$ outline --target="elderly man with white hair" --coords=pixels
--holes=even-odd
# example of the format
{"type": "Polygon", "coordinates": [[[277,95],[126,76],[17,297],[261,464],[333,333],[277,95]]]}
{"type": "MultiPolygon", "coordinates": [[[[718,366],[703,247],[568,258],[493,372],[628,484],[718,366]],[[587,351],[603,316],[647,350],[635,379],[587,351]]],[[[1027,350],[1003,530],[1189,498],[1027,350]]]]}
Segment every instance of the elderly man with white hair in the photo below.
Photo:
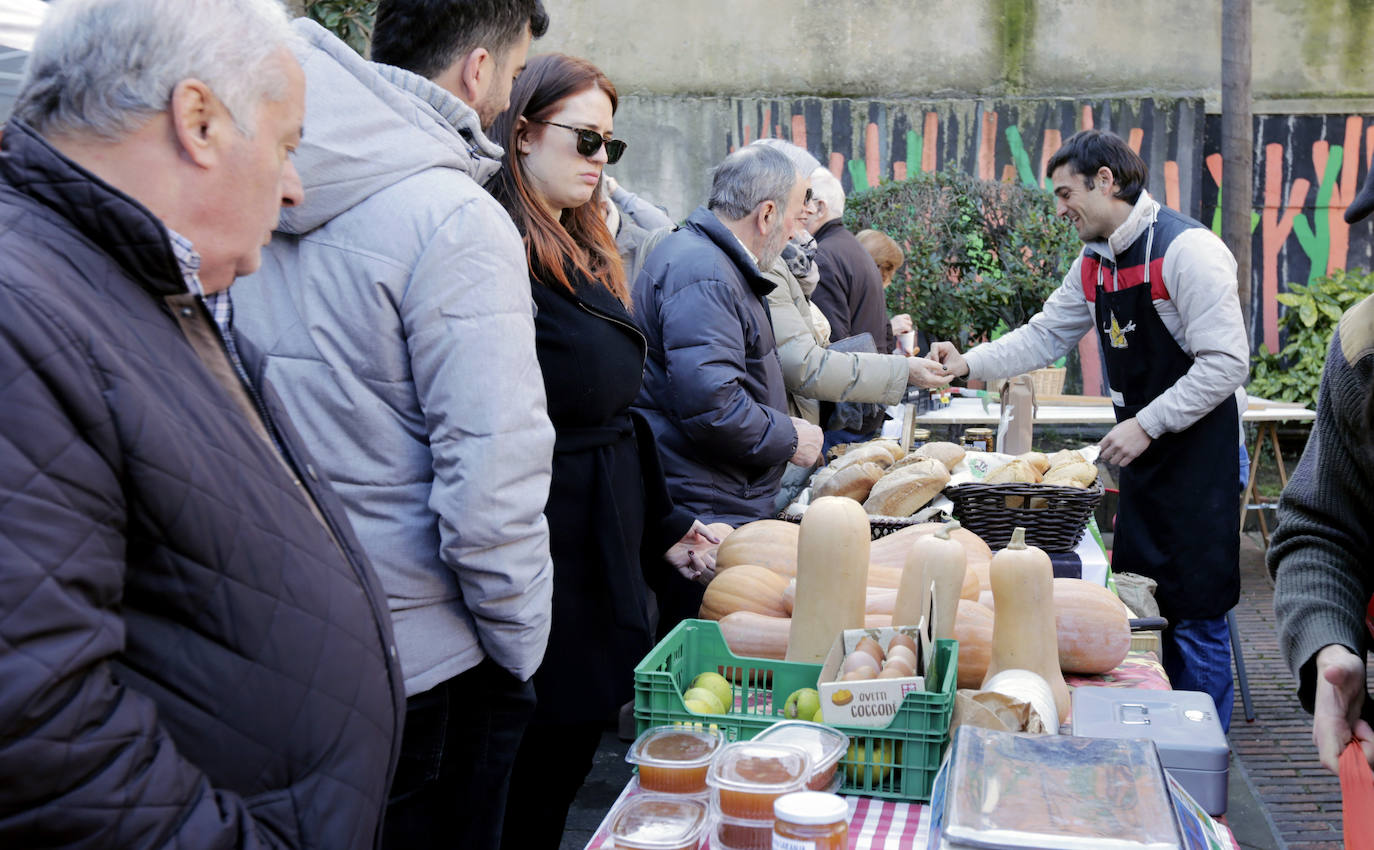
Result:
{"type": "Polygon", "coordinates": [[[344,516],[269,389],[260,392],[245,379],[227,291],[237,275],[254,271],[281,208],[303,200],[290,156],[302,133],[304,80],[286,15],[276,0],[60,0],[37,35],[26,78],[0,150],[0,625],[0,848],[375,848],[402,725],[403,689],[384,595],[344,516]]]}

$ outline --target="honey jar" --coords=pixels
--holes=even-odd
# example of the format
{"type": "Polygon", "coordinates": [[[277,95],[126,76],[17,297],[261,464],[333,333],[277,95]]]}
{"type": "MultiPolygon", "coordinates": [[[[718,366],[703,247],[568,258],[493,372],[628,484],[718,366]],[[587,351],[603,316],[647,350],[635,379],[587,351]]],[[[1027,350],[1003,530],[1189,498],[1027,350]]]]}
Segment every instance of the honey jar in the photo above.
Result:
{"type": "Polygon", "coordinates": [[[773,850],[845,850],[848,846],[848,806],[842,798],[834,794],[812,791],[785,794],[774,802],[773,850]]]}
{"type": "Polygon", "coordinates": [[[649,792],[680,794],[699,794],[707,791],[706,777],[712,760],[724,742],[720,732],[676,727],[657,727],[645,731],[633,744],[626,755],[627,761],[638,766],[640,787],[649,792]]]}
{"type": "Polygon", "coordinates": [[[967,428],[961,438],[961,443],[967,451],[993,452],[995,432],[992,428],[967,428]]]}

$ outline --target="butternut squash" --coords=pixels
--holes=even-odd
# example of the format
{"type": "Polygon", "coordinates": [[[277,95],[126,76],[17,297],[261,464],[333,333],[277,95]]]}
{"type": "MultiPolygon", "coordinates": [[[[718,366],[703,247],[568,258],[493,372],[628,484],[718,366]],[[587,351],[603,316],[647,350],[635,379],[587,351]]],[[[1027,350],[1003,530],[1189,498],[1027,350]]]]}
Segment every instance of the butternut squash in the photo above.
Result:
{"type": "Polygon", "coordinates": [[[716,569],[718,573],[743,564],[763,566],[789,578],[796,575],[797,549],[800,528],[796,523],[773,519],[766,519],[747,523],[729,533],[721,543],[716,556],[716,569]]]}
{"type": "Polygon", "coordinates": [[[708,585],[704,593],[699,615],[703,619],[718,620],[731,613],[745,611],[776,617],[788,616],[782,595],[789,580],[766,568],[755,565],[741,565],[717,574],[708,585]]]}
{"type": "Polygon", "coordinates": [[[930,611],[929,632],[932,639],[948,639],[953,637],[958,602],[963,592],[967,575],[965,550],[962,545],[950,537],[951,532],[959,529],[959,522],[950,522],[937,529],[934,534],[921,537],[912,546],[906,561],[902,582],[898,590],[892,613],[893,620],[901,625],[917,625],[930,611]]]}
{"type": "MultiPolygon", "coordinates": [[[[1053,582],[1058,654],[1061,670],[1067,673],[1096,674],[1110,672],[1123,661],[1130,649],[1131,638],[1129,615],[1124,605],[1111,591],[1100,585],[1079,579],[1055,578],[1053,582]]],[[[995,611],[995,601],[990,590],[980,595],[979,602],[995,611]]]]}
{"type": "Polygon", "coordinates": [[[1059,717],[1068,717],[1071,709],[1070,695],[1059,665],[1054,609],[1053,570],[1049,557],[1040,549],[1024,544],[1024,528],[1017,527],[1008,546],[995,555],[990,566],[990,576],[996,607],[992,652],[984,682],[1004,669],[1025,669],[1041,675],[1052,688],[1059,717]]]}
{"type": "Polygon", "coordinates": [[[1063,671],[1084,674],[1106,673],[1116,668],[1129,652],[1131,640],[1129,618],[1124,604],[1107,588],[1081,579],[1055,578],[1053,583],[1059,664],[1063,671]]]}
{"type": "Polygon", "coordinates": [[[991,609],[976,602],[960,599],[955,626],[955,638],[958,642],[958,688],[980,688],[986,674],[991,655],[994,627],[994,615],[991,609]]]}
{"type": "Polygon", "coordinates": [[[718,621],[722,635],[730,651],[737,656],[783,660],[786,654],[791,619],[782,617],[772,617],[748,611],[737,611],[726,615],[718,621]]]}
{"type": "Polygon", "coordinates": [[[870,529],[867,516],[858,502],[842,497],[821,497],[809,506],[801,522],[797,552],[796,597],[791,624],[786,660],[820,664],[824,660],[835,638],[845,629],[863,627],[870,551],[870,529]]]}

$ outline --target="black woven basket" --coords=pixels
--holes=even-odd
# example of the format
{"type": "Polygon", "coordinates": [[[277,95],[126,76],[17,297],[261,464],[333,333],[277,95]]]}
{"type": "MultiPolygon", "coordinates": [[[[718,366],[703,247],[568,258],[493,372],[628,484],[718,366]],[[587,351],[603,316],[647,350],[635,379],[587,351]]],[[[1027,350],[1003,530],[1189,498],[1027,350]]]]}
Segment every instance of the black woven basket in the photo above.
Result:
{"type": "Polygon", "coordinates": [[[963,526],[979,536],[994,551],[1006,547],[1015,527],[1024,527],[1026,543],[1050,552],[1071,552],[1083,537],[1088,521],[1103,495],[1102,483],[1098,482],[1090,488],[1023,483],[987,484],[970,483],[948,488],[943,492],[954,504],[954,515],[963,526]]]}
{"type": "MultiPolygon", "coordinates": [[[[869,515],[869,519],[871,540],[876,540],[907,527],[918,523],[913,517],[906,518],[884,517],[869,515]]],[[[803,515],[784,512],[777,514],[778,519],[800,524],[803,515]]]]}

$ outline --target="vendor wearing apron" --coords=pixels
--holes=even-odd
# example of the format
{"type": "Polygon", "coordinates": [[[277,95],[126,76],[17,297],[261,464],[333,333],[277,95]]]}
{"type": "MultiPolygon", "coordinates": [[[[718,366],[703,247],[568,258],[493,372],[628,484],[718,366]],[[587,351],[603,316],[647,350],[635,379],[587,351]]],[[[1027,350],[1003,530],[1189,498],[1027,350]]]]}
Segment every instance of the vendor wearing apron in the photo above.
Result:
{"type": "Polygon", "coordinates": [[[1239,600],[1238,521],[1241,437],[1237,391],[1248,375],[1249,347],[1238,300],[1234,258],[1219,239],[1199,223],[1157,203],[1144,188],[1149,173],[1144,162],[1120,137],[1091,129],[1072,136],[1048,162],[1059,214],[1070,221],[1086,244],[1059,288],[1027,326],[961,356],[951,343],[936,343],[933,353],[953,375],[981,379],[1013,376],[1047,365],[1073,349],[1085,334],[1094,332],[1100,342],[1110,394],[1118,423],[1101,442],[1101,460],[1121,466],[1120,500],[1113,551],[1113,570],[1143,574],[1158,582],[1156,598],[1171,627],[1164,633],[1163,662],[1175,689],[1207,692],[1215,700],[1223,727],[1228,729],[1232,705],[1232,677],[1226,612],[1239,600]]]}

